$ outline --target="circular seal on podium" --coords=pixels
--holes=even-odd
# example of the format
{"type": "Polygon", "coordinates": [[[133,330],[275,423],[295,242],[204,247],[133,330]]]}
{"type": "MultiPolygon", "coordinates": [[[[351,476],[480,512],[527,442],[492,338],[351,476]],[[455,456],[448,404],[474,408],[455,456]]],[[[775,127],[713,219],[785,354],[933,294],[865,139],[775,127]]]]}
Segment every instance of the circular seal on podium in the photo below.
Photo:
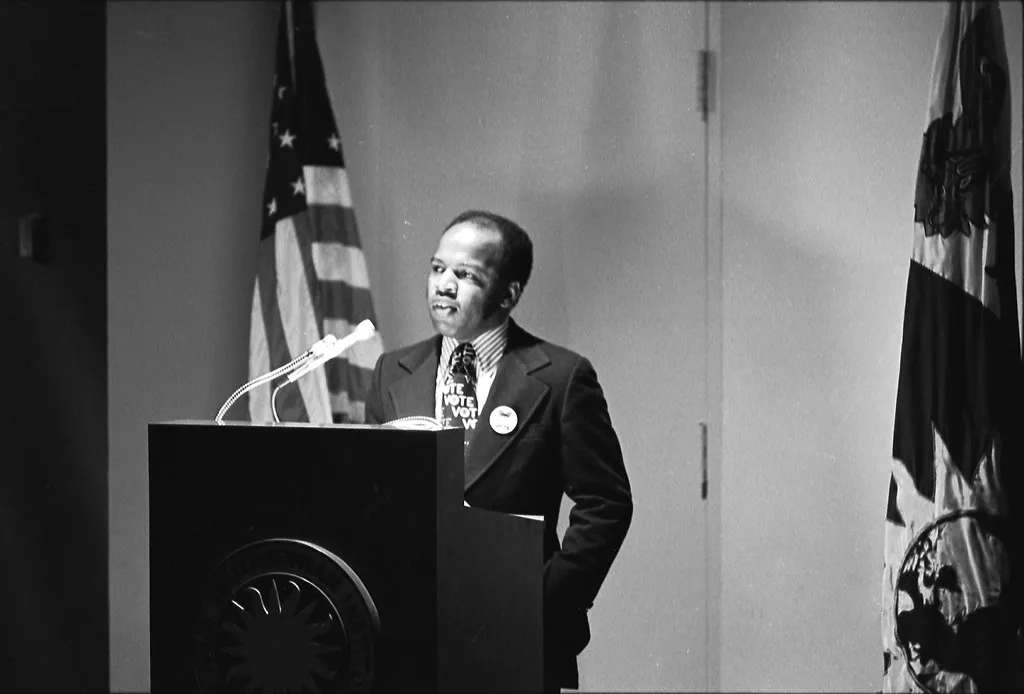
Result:
{"type": "Polygon", "coordinates": [[[253,542],[230,553],[215,569],[200,609],[193,665],[200,692],[348,692],[369,691],[373,683],[375,652],[380,633],[379,617],[372,599],[356,572],[339,557],[321,546],[301,540],[281,538],[253,542]]]}

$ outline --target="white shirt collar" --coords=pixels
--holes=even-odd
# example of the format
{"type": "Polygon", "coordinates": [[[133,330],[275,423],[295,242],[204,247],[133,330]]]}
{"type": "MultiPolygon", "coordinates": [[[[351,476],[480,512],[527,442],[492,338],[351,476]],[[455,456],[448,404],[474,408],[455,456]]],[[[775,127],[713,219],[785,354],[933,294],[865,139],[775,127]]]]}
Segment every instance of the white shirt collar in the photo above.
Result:
{"type": "MultiPolygon", "coordinates": [[[[477,356],[477,372],[490,372],[497,368],[497,364],[505,350],[508,340],[509,319],[506,319],[502,324],[479,335],[471,341],[477,356]]],[[[446,336],[442,338],[440,359],[439,364],[441,372],[447,372],[452,352],[460,342],[453,338],[446,336]]]]}

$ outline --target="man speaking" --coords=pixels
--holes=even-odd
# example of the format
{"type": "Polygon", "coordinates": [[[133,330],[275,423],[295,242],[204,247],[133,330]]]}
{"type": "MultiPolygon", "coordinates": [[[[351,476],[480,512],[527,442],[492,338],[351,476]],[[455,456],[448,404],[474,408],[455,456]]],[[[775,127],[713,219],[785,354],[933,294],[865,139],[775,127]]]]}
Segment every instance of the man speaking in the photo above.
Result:
{"type": "Polygon", "coordinates": [[[427,309],[437,335],[407,347],[383,354],[376,363],[365,408],[367,423],[382,423],[405,416],[428,415],[465,430],[465,499],[471,506],[509,513],[544,516],[545,690],[558,691],[559,687],[578,688],[577,656],[591,639],[587,613],[623,542],[632,517],[632,497],[620,447],[596,373],[587,358],[529,334],[509,318],[519,301],[532,270],[532,243],[524,230],[510,220],[490,212],[471,210],[458,215],[445,229],[431,261],[426,290],[427,309]],[[562,544],[557,537],[556,525],[563,491],[573,503],[562,544]]]}

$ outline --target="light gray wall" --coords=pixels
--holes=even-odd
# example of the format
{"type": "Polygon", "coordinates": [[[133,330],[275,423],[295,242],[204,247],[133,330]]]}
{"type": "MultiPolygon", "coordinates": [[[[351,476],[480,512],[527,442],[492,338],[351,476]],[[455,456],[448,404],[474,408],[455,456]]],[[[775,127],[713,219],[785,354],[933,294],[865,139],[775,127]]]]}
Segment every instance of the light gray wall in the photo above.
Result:
{"type": "MultiPolygon", "coordinates": [[[[882,532],[910,233],[913,185],[939,10],[931,4],[724,3],[722,23],[723,195],[723,408],[721,562],[718,681],[724,690],[875,689],[881,666],[878,614],[882,532]]],[[[249,305],[264,167],[277,6],[273,3],[146,3],[108,4],[108,169],[111,687],[117,692],[149,687],[146,423],[181,417],[209,417],[246,375],[249,305]]],[[[340,23],[321,43],[345,150],[352,175],[352,187],[385,345],[409,342],[430,330],[421,310],[422,267],[439,226],[467,199],[517,214],[529,228],[546,215],[572,221],[564,201],[536,196],[528,181],[509,177],[553,147],[579,157],[578,140],[531,139],[532,130],[501,119],[504,94],[483,75],[437,93],[459,105],[479,95],[496,102],[496,122],[476,122],[469,133],[425,116],[441,104],[406,99],[384,75],[423,67],[371,47],[380,43],[443,42],[429,32],[388,35],[371,4],[318,6],[318,17],[363,22],[357,32],[340,23]],[[445,149],[498,130],[519,135],[493,144],[498,157],[491,173],[473,178],[432,164],[445,149]],[[437,199],[418,201],[394,181],[404,166],[432,173],[437,199]],[[379,81],[345,79],[341,61],[352,61],[379,81]],[[422,132],[432,133],[422,148],[406,145],[422,132]]],[[[568,261],[557,239],[540,237],[537,251],[547,259],[522,308],[524,321],[553,340],[573,344],[572,318],[588,307],[568,304],[562,278],[568,261]]],[[[1014,103],[1020,105],[1020,7],[1004,3],[1015,83],[1014,103]]],[[[566,37],[553,29],[531,37],[509,35],[498,52],[526,59],[537,46],[566,37]]],[[[575,53],[554,64],[570,92],[580,76],[565,64],[580,59],[584,76],[596,69],[590,53],[575,53]]],[[[482,51],[470,24],[459,25],[465,54],[482,51]]],[[[564,96],[555,88],[537,97],[539,105],[564,96]]],[[[562,116],[569,132],[574,122],[571,109],[562,116]]],[[[476,21],[502,22],[497,11],[476,21]]]]}
{"type": "MultiPolygon", "coordinates": [[[[425,271],[443,225],[470,205],[509,215],[534,234],[535,256],[546,260],[533,276],[517,314],[535,330],[562,344],[570,338],[563,277],[563,251],[558,237],[540,226],[545,214],[531,197],[541,192],[523,175],[544,155],[536,153],[545,146],[563,153],[566,174],[581,154],[577,141],[530,142],[530,133],[545,110],[545,99],[555,99],[553,94],[530,94],[531,110],[518,103],[516,87],[536,79],[534,71],[559,69],[557,65],[542,62],[540,43],[554,40],[558,30],[552,20],[545,29],[535,21],[505,20],[501,3],[345,3],[317,3],[316,16],[319,44],[344,150],[382,335],[386,347],[409,344],[433,333],[423,305],[425,271]],[[496,35],[493,28],[501,21],[527,30],[496,35]],[[469,118],[485,103],[488,119],[469,118]],[[472,160],[458,163],[468,149],[472,160]]],[[[513,2],[510,13],[555,16],[560,12],[513,2]]],[[[574,104],[586,97],[589,80],[564,86],[574,104]]]]}
{"type": "Polygon", "coordinates": [[[108,222],[110,506],[110,586],[111,690],[145,691],[149,686],[147,423],[180,418],[213,418],[221,404],[247,376],[248,326],[266,153],[277,7],[275,3],[119,2],[108,4],[108,222]]]}
{"type": "MultiPolygon", "coordinates": [[[[938,3],[843,3],[723,3],[722,36],[723,262],[723,481],[721,510],[720,685],[726,691],[870,691],[881,686],[880,603],[883,534],[916,176],[933,55],[943,16],[938,3]]],[[[1020,231],[1020,176],[1021,32],[1020,3],[1002,3],[1013,82],[1017,227],[1020,231]]]]}
{"type": "MultiPolygon", "coordinates": [[[[530,330],[590,355],[605,388],[632,475],[638,508],[626,548],[593,609],[594,639],[582,667],[585,686],[620,681],[672,687],[684,675],[702,682],[703,651],[696,647],[689,661],[669,656],[678,632],[703,643],[703,596],[686,587],[703,580],[703,533],[681,513],[676,499],[688,495],[691,515],[701,518],[696,422],[703,408],[699,360],[703,357],[702,328],[701,277],[678,266],[701,268],[703,151],[694,90],[699,4],[615,5],[496,3],[331,4],[317,4],[318,35],[346,158],[381,330],[387,347],[406,344],[431,334],[422,304],[427,264],[444,223],[467,206],[507,213],[531,231],[538,263],[516,317],[530,330]],[[628,368],[655,361],[660,353],[685,363],[646,388],[656,402],[686,394],[686,404],[649,415],[644,389],[638,389],[628,368]],[[672,522],[688,528],[687,544],[678,541],[672,522]],[[652,315],[663,339],[636,340],[650,335],[652,315]],[[676,119],[690,123],[685,138],[676,119]]],[[[112,684],[116,689],[148,686],[146,422],[179,417],[208,417],[245,375],[249,306],[264,161],[276,4],[111,4],[110,8],[110,163],[112,684]]]]}

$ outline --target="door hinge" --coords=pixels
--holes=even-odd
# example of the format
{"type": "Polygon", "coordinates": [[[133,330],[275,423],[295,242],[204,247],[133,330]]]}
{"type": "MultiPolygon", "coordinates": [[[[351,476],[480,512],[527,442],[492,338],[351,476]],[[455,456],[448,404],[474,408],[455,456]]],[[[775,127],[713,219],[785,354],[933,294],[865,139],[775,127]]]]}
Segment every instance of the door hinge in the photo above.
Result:
{"type": "Polygon", "coordinates": [[[702,462],[701,469],[701,499],[706,501],[708,492],[708,428],[706,423],[702,422],[699,424],[701,436],[701,458],[702,462]]]}
{"type": "Polygon", "coordinates": [[[715,52],[707,50],[699,50],[698,99],[702,122],[707,122],[709,113],[714,112],[715,52]]]}

